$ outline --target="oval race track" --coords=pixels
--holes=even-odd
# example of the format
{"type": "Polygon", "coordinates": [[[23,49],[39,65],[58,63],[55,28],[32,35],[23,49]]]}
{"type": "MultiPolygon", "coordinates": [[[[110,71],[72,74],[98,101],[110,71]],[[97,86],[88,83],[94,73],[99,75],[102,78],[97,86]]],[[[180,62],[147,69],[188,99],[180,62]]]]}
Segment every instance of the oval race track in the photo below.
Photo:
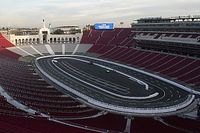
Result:
{"type": "Polygon", "coordinates": [[[40,75],[42,75],[50,83],[55,85],[73,97],[86,104],[93,107],[112,112],[128,115],[164,115],[168,113],[176,113],[177,110],[180,110],[186,107],[192,103],[195,97],[185,90],[190,89],[176,83],[149,73],[133,68],[124,65],[90,57],[75,55],[69,55],[67,56],[49,56],[37,58],[35,61],[35,66],[40,75]]]}

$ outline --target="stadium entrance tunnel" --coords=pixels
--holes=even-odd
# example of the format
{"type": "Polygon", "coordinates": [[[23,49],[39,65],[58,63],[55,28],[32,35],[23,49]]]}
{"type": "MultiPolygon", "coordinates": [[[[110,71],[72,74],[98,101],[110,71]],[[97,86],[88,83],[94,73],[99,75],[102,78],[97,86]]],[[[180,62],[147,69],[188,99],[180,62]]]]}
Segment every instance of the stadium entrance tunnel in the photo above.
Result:
{"type": "Polygon", "coordinates": [[[115,113],[124,114],[122,115],[140,116],[163,115],[176,114],[178,110],[178,112],[183,112],[194,100],[195,96],[188,92],[189,88],[186,87],[169,80],[147,72],[131,67],[121,64],[96,58],[78,55],[66,55],[64,56],[50,56],[40,57],[35,60],[34,65],[37,72],[48,82],[53,85],[58,89],[63,92],[68,94],[72,97],[89,106],[99,109],[115,113]]]}

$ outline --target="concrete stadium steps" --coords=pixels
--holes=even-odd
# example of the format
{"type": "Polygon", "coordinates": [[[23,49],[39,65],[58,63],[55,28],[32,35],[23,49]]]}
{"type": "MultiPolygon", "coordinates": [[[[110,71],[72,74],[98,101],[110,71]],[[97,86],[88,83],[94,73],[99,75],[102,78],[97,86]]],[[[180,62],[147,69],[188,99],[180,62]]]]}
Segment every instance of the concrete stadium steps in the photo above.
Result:
{"type": "Polygon", "coordinates": [[[22,56],[30,56],[39,55],[43,55],[43,53],[45,53],[49,54],[48,50],[46,49],[45,45],[33,45],[35,46],[31,45],[27,45],[25,46],[20,46],[8,48],[7,49],[22,56]]]}
{"type": "Polygon", "coordinates": [[[91,44],[80,44],[75,54],[78,53],[84,53],[88,51],[92,46],[91,44]]]}
{"type": "Polygon", "coordinates": [[[31,46],[27,45],[25,46],[20,46],[20,48],[24,50],[33,55],[35,55],[40,54],[38,52],[34,50],[31,46]]]}
{"type": "Polygon", "coordinates": [[[69,54],[74,53],[72,54],[80,53],[84,53],[88,51],[92,46],[91,44],[83,44],[85,45],[73,44],[68,43],[64,44],[60,44],[40,45],[32,45],[20,46],[7,48],[9,52],[10,51],[11,51],[19,55],[24,56],[31,56],[35,57],[37,55],[43,56],[44,55],[50,55],[59,54],[59,55],[64,53],[65,54],[69,54]]]}
{"type": "Polygon", "coordinates": [[[62,51],[62,44],[51,44],[50,46],[54,52],[55,54],[63,52],[62,51]]]}
{"type": "Polygon", "coordinates": [[[17,54],[21,56],[33,56],[33,54],[29,53],[21,48],[19,47],[10,47],[12,48],[8,48],[8,50],[12,51],[12,52],[17,54]]]}
{"type": "Polygon", "coordinates": [[[2,56],[6,57],[4,58],[10,58],[17,59],[21,56],[20,55],[13,52],[4,48],[0,48],[1,57],[2,56]]]}
{"type": "Polygon", "coordinates": [[[38,49],[36,50],[43,54],[50,54],[47,49],[45,45],[35,45],[33,47],[36,49],[38,49]]]}
{"type": "Polygon", "coordinates": [[[65,54],[69,54],[73,53],[77,45],[78,44],[65,44],[65,54]]]}

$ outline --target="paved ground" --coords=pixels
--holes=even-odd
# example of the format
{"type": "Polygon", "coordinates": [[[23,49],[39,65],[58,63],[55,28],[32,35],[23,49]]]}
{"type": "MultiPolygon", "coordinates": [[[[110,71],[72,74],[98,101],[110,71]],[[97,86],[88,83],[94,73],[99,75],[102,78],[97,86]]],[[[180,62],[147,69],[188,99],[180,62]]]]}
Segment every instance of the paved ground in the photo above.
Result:
{"type": "Polygon", "coordinates": [[[188,97],[189,93],[171,84],[165,82],[161,80],[130,69],[126,68],[116,65],[96,60],[84,58],[85,57],[72,57],[78,59],[85,60],[86,62],[79,61],[74,59],[66,58],[55,59],[55,57],[47,57],[49,58],[44,58],[37,61],[40,66],[46,73],[54,78],[60,82],[89,97],[99,101],[114,105],[126,107],[141,108],[156,108],[172,106],[180,103],[185,101],[188,97]],[[133,80],[128,77],[117,72],[116,71],[119,71],[125,74],[132,76],[137,79],[149,85],[149,89],[147,90],[145,89],[145,85],[140,83],[135,80],[133,80]],[[100,67],[93,64],[98,64],[104,66],[114,69],[115,71],[112,71],[105,68],[100,67]],[[144,98],[156,93],[159,94],[149,98],[144,98]],[[134,97],[132,99],[127,97],[134,97]]]}

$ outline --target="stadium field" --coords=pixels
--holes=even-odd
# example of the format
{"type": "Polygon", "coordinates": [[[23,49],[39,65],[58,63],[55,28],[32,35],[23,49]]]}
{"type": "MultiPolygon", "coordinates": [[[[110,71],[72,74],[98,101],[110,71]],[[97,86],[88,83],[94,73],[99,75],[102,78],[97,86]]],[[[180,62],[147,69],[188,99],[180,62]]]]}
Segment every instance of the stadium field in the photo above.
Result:
{"type": "Polygon", "coordinates": [[[42,76],[46,78],[51,83],[55,84],[64,91],[80,101],[88,105],[99,109],[122,114],[131,115],[138,115],[143,114],[149,115],[153,114],[160,115],[164,115],[169,113],[176,113],[177,110],[180,110],[188,106],[192,103],[194,99],[194,95],[192,95],[188,92],[189,88],[183,86],[167,79],[158,76],[138,69],[129,67],[121,64],[85,56],[77,55],[75,56],[71,55],[67,56],[49,56],[37,58],[35,62],[35,66],[42,76]]]}

